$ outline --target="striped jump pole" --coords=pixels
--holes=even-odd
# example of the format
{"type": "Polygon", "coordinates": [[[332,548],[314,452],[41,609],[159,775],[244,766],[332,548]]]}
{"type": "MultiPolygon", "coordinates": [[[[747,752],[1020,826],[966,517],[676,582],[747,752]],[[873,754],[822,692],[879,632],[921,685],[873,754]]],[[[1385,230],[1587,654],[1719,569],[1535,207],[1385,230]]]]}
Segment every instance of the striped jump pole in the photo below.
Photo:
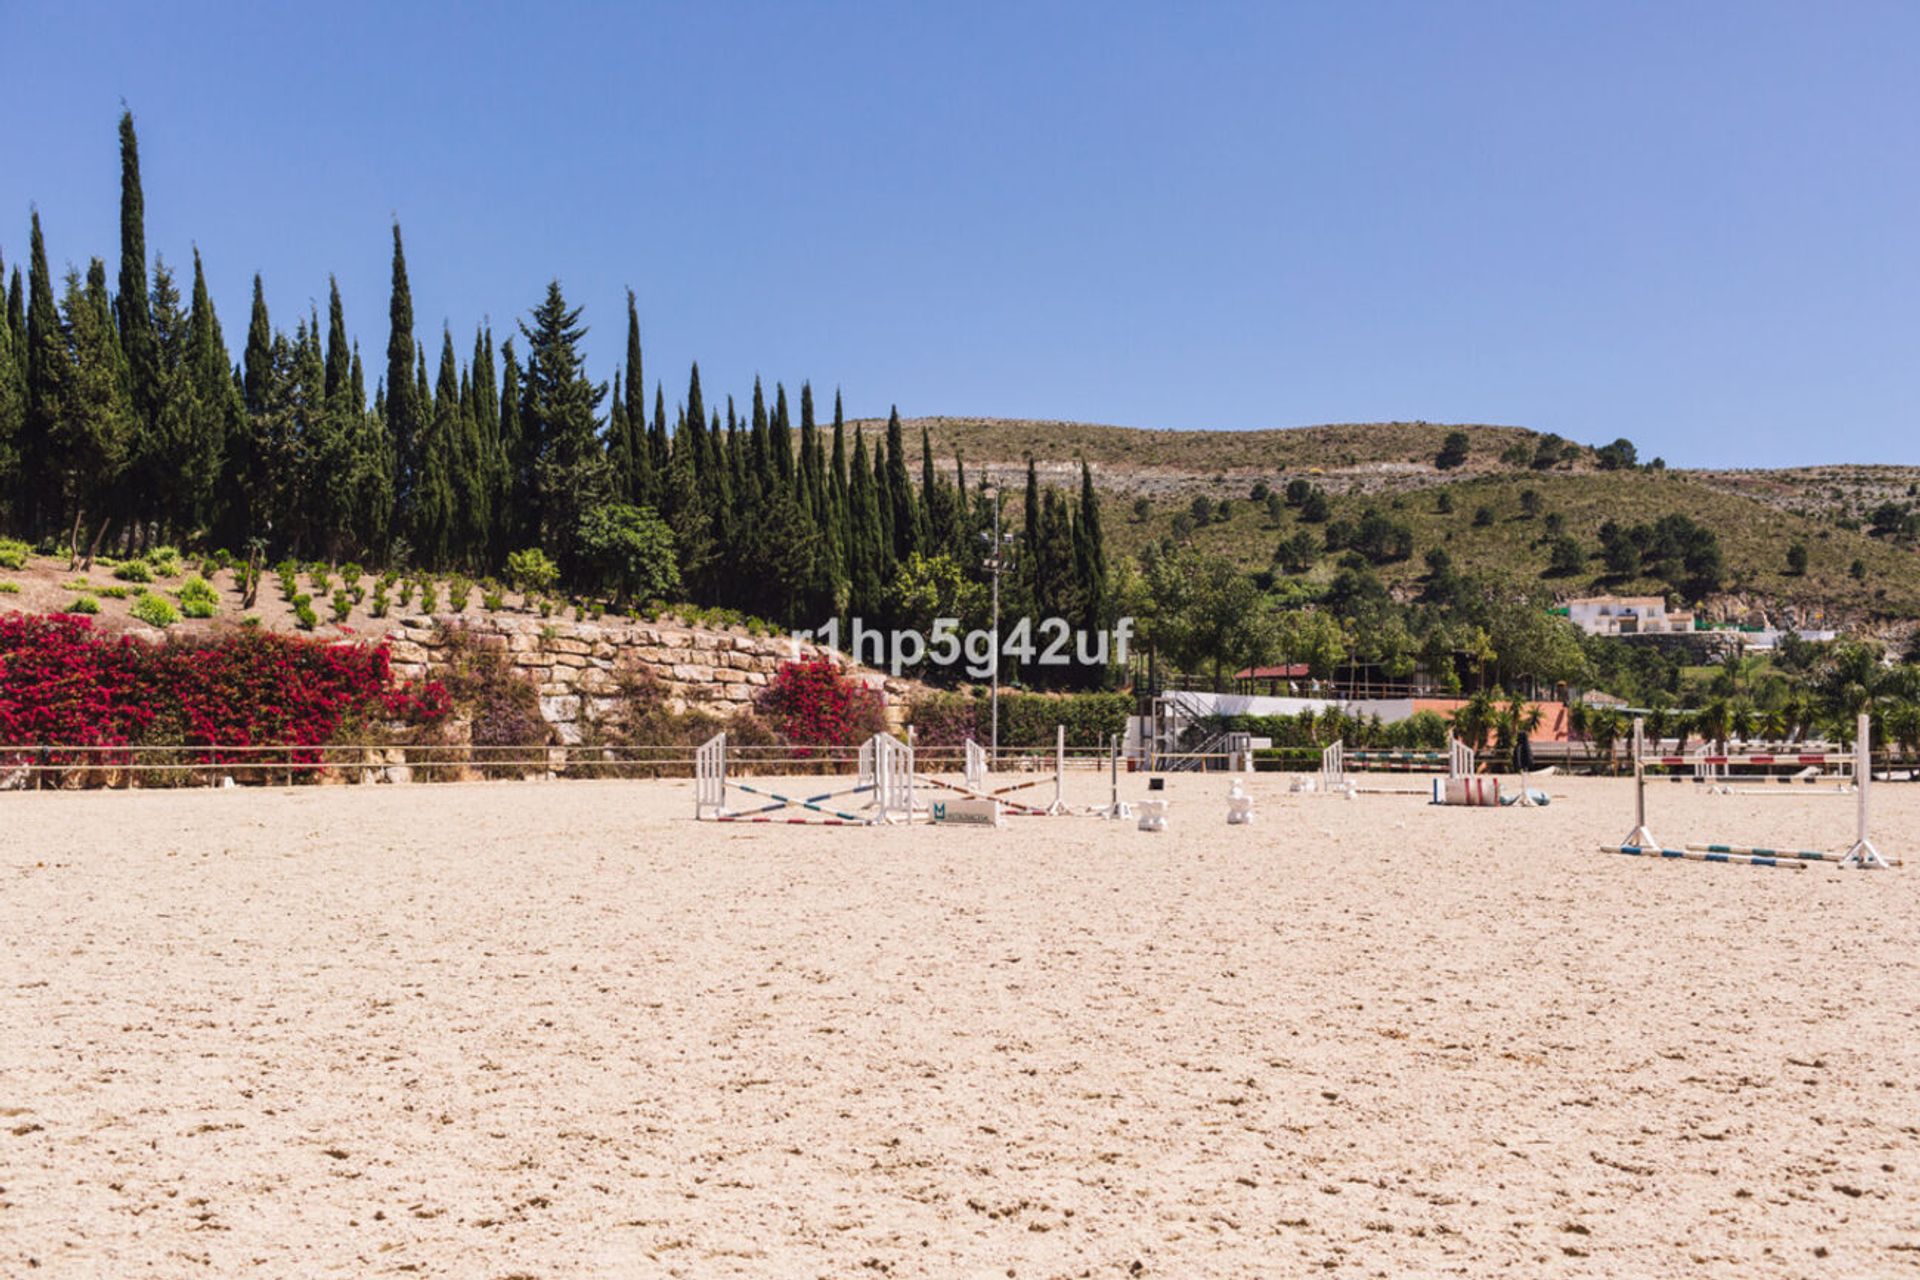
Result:
{"type": "MultiPolygon", "coordinates": [[[[1718,843],[1690,843],[1685,846],[1688,851],[1766,856],[1789,860],[1838,863],[1846,855],[1830,851],[1779,849],[1718,843]]],[[[1890,866],[1902,866],[1902,859],[1888,858],[1890,866]]]]}
{"type": "Polygon", "coordinates": [[[727,819],[735,820],[755,817],[762,813],[792,807],[827,815],[846,823],[865,824],[867,819],[854,814],[826,807],[823,802],[838,794],[830,792],[814,797],[793,797],[735,781],[730,785],[743,792],[776,802],[757,810],[751,810],[744,813],[721,815],[727,819]]]}
{"type": "Polygon", "coordinates": [[[1671,849],[1654,846],[1620,845],[1600,845],[1601,851],[1640,857],[1740,864],[1805,870],[1806,861],[1780,857],[1731,853],[1697,851],[1690,849],[1671,849]]]}

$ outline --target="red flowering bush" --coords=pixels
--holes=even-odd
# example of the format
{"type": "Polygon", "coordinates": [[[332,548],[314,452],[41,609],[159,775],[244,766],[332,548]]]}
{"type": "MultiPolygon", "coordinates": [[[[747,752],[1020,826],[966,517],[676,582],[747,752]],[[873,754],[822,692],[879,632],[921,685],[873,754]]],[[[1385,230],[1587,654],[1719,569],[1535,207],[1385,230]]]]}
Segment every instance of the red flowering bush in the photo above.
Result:
{"type": "Polygon", "coordinates": [[[783,663],[758,701],[757,708],[788,743],[835,746],[851,745],[886,729],[883,697],[879,692],[846,675],[829,658],[822,657],[811,661],[783,663]]]}
{"type": "MultiPolygon", "coordinates": [[[[84,616],[15,614],[0,616],[0,744],[69,746],[176,745],[216,748],[255,745],[317,746],[333,739],[344,727],[375,718],[428,724],[446,716],[451,703],[437,681],[394,686],[385,646],[341,645],[248,630],[207,642],[147,642],[130,637],[104,638],[84,616]]],[[[84,756],[91,763],[124,763],[128,757],[96,752],[84,756]]],[[[207,762],[227,762],[228,754],[213,749],[195,754],[207,762]]],[[[69,763],[81,756],[55,752],[46,763],[69,763]]]]}

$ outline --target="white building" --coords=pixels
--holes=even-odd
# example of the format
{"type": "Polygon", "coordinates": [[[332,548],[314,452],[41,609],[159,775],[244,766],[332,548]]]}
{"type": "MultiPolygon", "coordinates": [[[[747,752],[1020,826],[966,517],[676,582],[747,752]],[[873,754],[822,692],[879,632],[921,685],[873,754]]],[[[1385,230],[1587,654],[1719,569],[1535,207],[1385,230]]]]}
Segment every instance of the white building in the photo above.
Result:
{"type": "Polygon", "coordinates": [[[1569,620],[1590,635],[1621,636],[1685,634],[1694,631],[1695,618],[1691,611],[1669,611],[1663,597],[1622,597],[1602,596],[1569,600],[1566,607],[1569,620]]]}

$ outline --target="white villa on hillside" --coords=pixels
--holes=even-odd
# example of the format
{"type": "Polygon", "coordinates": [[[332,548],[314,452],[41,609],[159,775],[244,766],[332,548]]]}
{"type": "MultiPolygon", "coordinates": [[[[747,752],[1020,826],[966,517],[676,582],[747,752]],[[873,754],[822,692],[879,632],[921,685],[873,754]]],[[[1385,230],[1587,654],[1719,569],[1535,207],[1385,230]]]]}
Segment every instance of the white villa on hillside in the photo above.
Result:
{"type": "Polygon", "coordinates": [[[1590,635],[1619,636],[1684,634],[1694,630],[1694,614],[1690,611],[1669,611],[1663,597],[1623,597],[1601,596],[1569,600],[1566,605],[1568,619],[1590,635]]]}

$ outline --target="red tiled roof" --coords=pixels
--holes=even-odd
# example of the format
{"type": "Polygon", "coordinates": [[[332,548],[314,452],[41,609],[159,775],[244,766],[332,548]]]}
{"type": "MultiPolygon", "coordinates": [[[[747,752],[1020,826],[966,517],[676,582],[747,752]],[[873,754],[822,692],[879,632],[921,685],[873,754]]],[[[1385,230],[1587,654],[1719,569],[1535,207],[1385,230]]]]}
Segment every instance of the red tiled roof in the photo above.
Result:
{"type": "Polygon", "coordinates": [[[1306,663],[1274,666],[1266,666],[1243,669],[1235,673],[1235,680],[1264,679],[1299,679],[1309,676],[1309,668],[1306,663]]]}

